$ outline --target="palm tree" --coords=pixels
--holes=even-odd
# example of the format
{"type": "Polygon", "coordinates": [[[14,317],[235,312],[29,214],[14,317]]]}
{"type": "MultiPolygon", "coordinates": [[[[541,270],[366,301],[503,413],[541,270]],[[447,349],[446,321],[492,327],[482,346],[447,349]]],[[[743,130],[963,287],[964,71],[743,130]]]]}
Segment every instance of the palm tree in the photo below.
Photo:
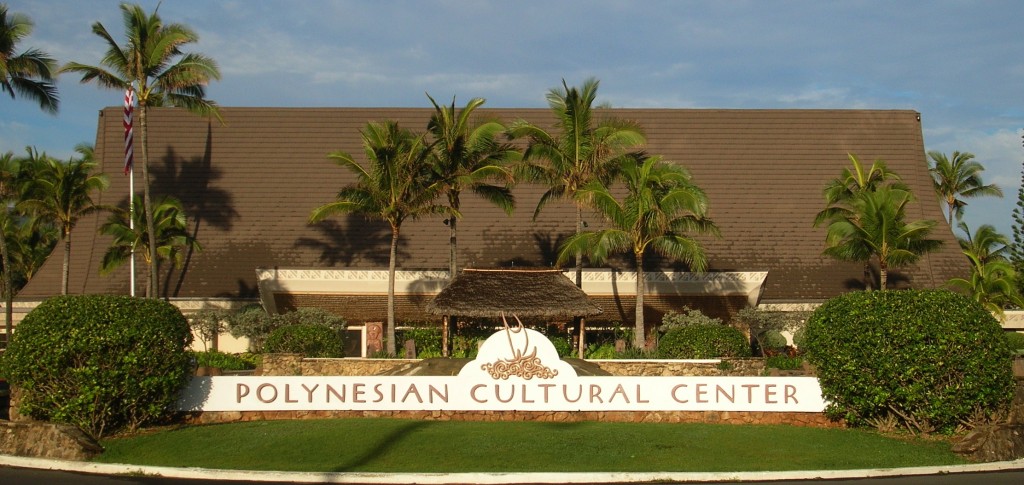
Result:
{"type": "MultiPolygon", "coordinates": [[[[164,24],[156,11],[148,15],[141,6],[125,3],[120,5],[126,30],[126,45],[120,47],[100,22],[92,24],[92,31],[107,43],[107,52],[101,60],[101,67],[72,62],[65,65],[61,71],[82,73],[81,82],[87,83],[95,80],[100,87],[118,90],[134,90],[137,98],[141,138],[143,177],[143,203],[147,238],[155,234],[149,179],[148,132],[148,108],[165,106],[180,107],[197,114],[218,116],[216,104],[205,98],[205,86],[212,80],[220,80],[220,74],[215,60],[200,54],[181,52],[184,46],[198,41],[198,35],[188,27],[179,23],[164,24]]],[[[158,280],[155,266],[157,245],[152,239],[149,243],[147,296],[155,298],[158,294],[158,280]]]]}
{"type": "MultiPolygon", "coordinates": [[[[843,169],[839,177],[831,180],[824,186],[823,193],[827,206],[815,216],[814,227],[829,223],[833,220],[845,218],[854,219],[858,216],[850,210],[847,203],[862,193],[874,191],[881,187],[891,187],[909,191],[909,187],[905,185],[899,175],[889,170],[884,159],[875,159],[869,168],[865,169],[864,165],[855,154],[850,153],[846,154],[851,163],[849,167],[843,169]]],[[[869,257],[863,257],[863,282],[866,289],[870,289],[872,278],[869,257]]]]}
{"type": "Polygon", "coordinates": [[[421,137],[401,128],[393,121],[370,123],[361,131],[365,154],[370,166],[364,168],[350,155],[339,150],[328,155],[334,162],[355,174],[357,183],[341,188],[334,201],[314,209],[309,218],[309,223],[315,223],[333,215],[348,214],[359,214],[371,220],[379,220],[389,223],[392,233],[389,262],[387,345],[386,349],[389,354],[395,354],[395,304],[394,300],[397,251],[401,226],[405,220],[431,214],[446,214],[458,217],[458,212],[434,202],[444,187],[431,179],[428,160],[429,152],[421,137]]]}
{"type": "Polygon", "coordinates": [[[66,163],[43,155],[40,159],[41,166],[38,170],[27,198],[21,205],[30,210],[40,217],[54,221],[61,227],[61,239],[64,244],[62,287],[62,294],[67,294],[70,268],[71,232],[78,220],[83,216],[108,208],[96,204],[92,198],[93,192],[106,189],[109,185],[107,177],[103,174],[93,174],[92,170],[96,167],[93,157],[92,147],[85,145],[77,145],[76,150],[83,158],[72,158],[66,163]]]}
{"type": "Polygon", "coordinates": [[[10,151],[0,156],[0,204],[4,205],[0,209],[0,263],[3,267],[3,288],[5,307],[5,337],[9,339],[13,331],[13,269],[8,244],[9,235],[15,226],[9,209],[17,202],[17,194],[21,191],[17,188],[20,177],[20,163],[10,151]]]}
{"type": "Polygon", "coordinates": [[[1009,239],[1004,235],[1000,233],[991,225],[985,224],[978,227],[972,235],[966,223],[960,222],[957,226],[966,236],[957,238],[962,250],[967,254],[973,255],[982,265],[992,261],[1007,261],[1007,255],[1009,251],[1009,239]]]}
{"type": "Polygon", "coordinates": [[[969,279],[959,278],[951,279],[948,284],[953,287],[967,292],[987,309],[1003,318],[1003,310],[1009,306],[1024,306],[1016,289],[1016,272],[1007,257],[1009,241],[1007,237],[999,233],[990,225],[982,225],[972,234],[965,223],[961,222],[957,226],[966,234],[964,238],[958,238],[963,253],[971,263],[972,271],[969,279]]]}
{"type": "Polygon", "coordinates": [[[973,160],[974,154],[964,152],[954,151],[950,160],[944,153],[929,150],[928,154],[934,164],[929,170],[932,175],[935,189],[938,195],[945,203],[948,209],[948,223],[952,226],[954,215],[958,221],[962,217],[963,209],[967,204],[963,199],[984,196],[991,196],[1002,197],[1003,193],[999,187],[993,184],[985,185],[980,177],[985,168],[978,162],[973,160]]]}
{"type": "MultiPolygon", "coordinates": [[[[501,122],[490,120],[474,125],[469,124],[474,111],[486,101],[481,98],[473,98],[460,110],[456,110],[454,96],[451,105],[442,107],[427,93],[435,111],[428,123],[427,130],[433,137],[430,162],[435,180],[441,184],[450,208],[457,214],[461,209],[461,195],[464,190],[470,191],[511,215],[514,209],[515,200],[510,187],[516,181],[509,163],[519,158],[519,151],[511,144],[499,142],[497,138],[507,129],[501,122]],[[504,183],[499,185],[491,182],[504,183]]],[[[458,272],[457,233],[458,217],[450,217],[444,220],[449,226],[450,233],[449,278],[453,280],[458,272]]],[[[442,355],[447,357],[451,319],[446,317],[442,331],[442,355]]]]}
{"type": "Polygon", "coordinates": [[[59,238],[59,232],[52,222],[22,211],[15,206],[15,217],[7,219],[11,225],[8,229],[8,246],[13,272],[13,288],[17,290],[23,287],[44,263],[53,250],[59,238]]]}
{"type": "Polygon", "coordinates": [[[876,257],[879,264],[879,288],[885,291],[889,268],[913,264],[922,255],[939,247],[942,241],[927,238],[936,222],[928,220],[905,222],[906,207],[914,199],[908,190],[890,187],[882,187],[872,191],[865,191],[844,202],[845,208],[851,216],[834,216],[827,227],[825,255],[844,261],[868,261],[876,257]]]}
{"type": "Polygon", "coordinates": [[[558,261],[563,261],[575,254],[587,254],[591,261],[600,264],[613,252],[632,252],[637,270],[634,347],[642,348],[645,343],[644,311],[645,277],[643,266],[644,254],[650,249],[667,258],[684,262],[694,271],[704,271],[707,265],[703,247],[690,234],[704,234],[719,235],[718,228],[707,216],[708,200],[705,193],[693,183],[690,174],[682,167],[662,161],[661,157],[651,156],[641,160],[631,157],[625,159],[621,169],[621,175],[629,194],[620,202],[606,185],[594,180],[577,192],[577,197],[590,203],[607,218],[613,228],[582,232],[567,239],[560,248],[558,261]]]}
{"type": "Polygon", "coordinates": [[[884,160],[876,159],[867,170],[855,154],[847,153],[852,166],[843,169],[839,177],[828,182],[823,190],[823,194],[826,202],[826,208],[816,215],[814,223],[815,227],[830,220],[837,215],[844,216],[849,215],[847,208],[843,206],[844,202],[856,197],[860,193],[875,190],[880,187],[885,186],[909,190],[898,174],[889,170],[884,160]]]}
{"type": "MultiPolygon", "coordinates": [[[[100,270],[101,274],[109,273],[130,259],[135,249],[142,247],[144,256],[148,258],[150,253],[147,246],[151,240],[145,232],[145,225],[141,219],[143,211],[141,200],[133,199],[134,210],[118,209],[112,213],[107,222],[101,226],[100,233],[113,236],[113,241],[101,260],[100,270]],[[135,218],[134,225],[128,218],[135,218]]],[[[172,261],[175,268],[180,268],[184,261],[184,256],[188,250],[201,251],[201,246],[188,231],[186,214],[180,201],[172,196],[165,196],[157,201],[153,213],[156,235],[154,239],[157,245],[156,253],[160,259],[172,261]]]]}
{"type": "MultiPolygon", "coordinates": [[[[516,180],[509,164],[517,158],[520,153],[510,144],[498,142],[497,137],[507,129],[498,121],[488,121],[472,126],[469,120],[475,110],[486,101],[481,98],[473,98],[460,110],[456,110],[454,96],[450,106],[440,106],[427,94],[435,110],[426,128],[433,138],[430,163],[437,181],[441,184],[450,208],[457,213],[461,207],[461,193],[469,190],[511,215],[515,201],[509,186],[516,180]],[[501,182],[505,185],[495,185],[491,181],[501,182]]],[[[458,271],[457,256],[457,217],[445,219],[450,229],[450,254],[449,275],[453,280],[458,271]]]]}
{"type": "MultiPolygon", "coordinates": [[[[521,121],[514,123],[508,133],[514,138],[526,138],[529,144],[524,153],[519,175],[526,181],[544,183],[549,187],[539,201],[534,213],[534,219],[549,201],[558,198],[570,198],[576,203],[576,235],[584,230],[583,212],[584,201],[576,197],[577,192],[595,180],[607,185],[614,178],[618,165],[628,158],[630,151],[644,144],[646,140],[637,123],[610,118],[602,119],[595,124],[593,106],[599,82],[592,78],[586,80],[580,88],[568,87],[564,80],[562,88],[551,89],[547,95],[548,104],[556,119],[556,126],[560,132],[557,137],[535,125],[521,121]]],[[[582,253],[576,255],[576,285],[582,286],[582,253]]]]}
{"type": "Polygon", "coordinates": [[[27,16],[16,13],[9,14],[6,4],[0,4],[0,90],[9,94],[13,100],[16,94],[38,102],[41,109],[50,113],[56,113],[59,106],[59,99],[55,82],[56,61],[43,51],[31,48],[19,53],[15,53],[19,43],[31,34],[34,26],[32,22],[27,16]]]}
{"type": "Polygon", "coordinates": [[[948,282],[949,286],[967,293],[989,311],[999,316],[1002,321],[1004,317],[1004,309],[1010,306],[1022,307],[1024,303],[1017,291],[1017,276],[1011,263],[1005,260],[992,260],[984,262],[966,249],[964,253],[971,262],[972,268],[970,279],[954,278],[948,282]]]}

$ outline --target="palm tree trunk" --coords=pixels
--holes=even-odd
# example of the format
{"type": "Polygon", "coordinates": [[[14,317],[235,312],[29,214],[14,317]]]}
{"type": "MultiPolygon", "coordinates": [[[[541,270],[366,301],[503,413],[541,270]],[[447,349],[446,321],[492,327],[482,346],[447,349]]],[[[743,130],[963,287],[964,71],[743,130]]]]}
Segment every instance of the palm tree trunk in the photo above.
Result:
{"type": "Polygon", "coordinates": [[[887,286],[887,266],[884,262],[880,262],[880,271],[879,269],[880,277],[879,275],[880,281],[879,288],[881,291],[885,291],[887,286]]]}
{"type": "Polygon", "coordinates": [[[390,250],[389,265],[389,276],[387,302],[387,324],[386,337],[387,341],[386,346],[387,353],[390,355],[396,355],[395,330],[395,287],[396,271],[397,249],[399,237],[399,226],[392,224],[392,238],[390,250]]]}
{"type": "MultiPolygon", "coordinates": [[[[458,264],[457,263],[457,219],[454,215],[450,215],[447,220],[450,228],[450,253],[449,276],[449,281],[453,280],[457,273],[458,264]]],[[[451,208],[455,211],[459,210],[460,202],[458,196],[451,196],[449,201],[451,208]]]]}
{"type": "MultiPolygon", "coordinates": [[[[449,277],[449,282],[453,281],[458,272],[457,241],[457,219],[454,215],[450,215],[447,220],[450,228],[450,254],[449,277]]],[[[442,342],[442,357],[449,357],[450,332],[451,324],[456,321],[456,317],[452,316],[448,316],[444,319],[442,342]]],[[[450,206],[457,212],[460,207],[460,200],[458,195],[452,195],[449,199],[450,206]]]]}
{"type": "Polygon", "coordinates": [[[70,234],[70,227],[66,226],[63,228],[64,238],[63,236],[64,244],[63,266],[62,283],[62,295],[67,295],[69,286],[70,258],[71,243],[70,234]]]}
{"type": "Polygon", "coordinates": [[[158,280],[156,272],[156,245],[154,240],[155,232],[150,192],[148,142],[148,128],[147,107],[140,96],[139,115],[141,128],[142,146],[143,188],[143,209],[145,213],[147,234],[147,241],[149,256],[147,263],[148,269],[148,276],[146,294],[147,298],[157,298],[159,294],[158,289],[158,280]]]}
{"type": "Polygon", "coordinates": [[[634,339],[633,346],[637,349],[641,349],[645,348],[646,343],[644,313],[645,276],[642,264],[643,256],[641,252],[636,255],[636,298],[635,321],[634,339]]]}
{"type": "Polygon", "coordinates": [[[449,357],[450,355],[449,346],[450,348],[450,321],[451,317],[446,315],[447,316],[443,316],[442,325],[442,357],[449,357]]]}
{"type": "MultiPolygon", "coordinates": [[[[576,286],[582,289],[582,280],[583,258],[582,252],[577,252],[575,264],[575,278],[576,286]]],[[[576,233],[577,235],[583,232],[582,206],[578,203],[576,206],[576,233]]]]}
{"type": "MultiPolygon", "coordinates": [[[[13,297],[12,278],[10,260],[6,238],[6,230],[0,234],[0,257],[2,257],[5,307],[5,337],[8,347],[13,331],[13,311],[12,307],[13,301],[13,297]]],[[[5,223],[11,223],[8,219],[5,223]]],[[[0,228],[7,226],[1,226],[0,228]]]]}

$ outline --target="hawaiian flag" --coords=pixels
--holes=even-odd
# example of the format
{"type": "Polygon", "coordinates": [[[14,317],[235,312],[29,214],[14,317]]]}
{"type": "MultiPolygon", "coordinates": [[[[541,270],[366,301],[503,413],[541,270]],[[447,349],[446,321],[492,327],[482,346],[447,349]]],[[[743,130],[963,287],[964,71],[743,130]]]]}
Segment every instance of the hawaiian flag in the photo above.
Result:
{"type": "Polygon", "coordinates": [[[133,163],[133,124],[132,120],[134,100],[134,92],[130,86],[125,92],[124,103],[124,111],[123,120],[125,144],[124,171],[124,175],[128,175],[132,171],[133,163]]]}

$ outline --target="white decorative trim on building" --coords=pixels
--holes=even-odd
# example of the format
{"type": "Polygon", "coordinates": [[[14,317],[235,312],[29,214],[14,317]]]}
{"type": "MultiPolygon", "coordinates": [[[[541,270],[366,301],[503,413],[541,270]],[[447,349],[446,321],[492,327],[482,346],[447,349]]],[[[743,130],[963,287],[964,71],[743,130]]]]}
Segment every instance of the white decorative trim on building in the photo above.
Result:
{"type": "MultiPolygon", "coordinates": [[[[768,272],[708,272],[702,273],[653,270],[644,272],[646,293],[654,295],[698,296],[702,295],[729,296],[746,296],[750,305],[756,305],[763,291],[763,284],[767,277],[768,272]]],[[[600,270],[593,269],[582,271],[582,290],[591,296],[624,295],[635,295],[637,273],[633,271],[624,271],[608,269],[600,270]]],[[[575,279],[575,271],[562,272],[571,280],[575,279]]]]}
{"type": "Polygon", "coordinates": [[[221,310],[237,310],[251,304],[260,304],[259,298],[234,299],[230,298],[171,298],[167,300],[185,314],[193,313],[200,310],[214,309],[221,310]]]}
{"type": "MultiPolygon", "coordinates": [[[[273,295],[278,293],[369,295],[387,294],[388,270],[349,270],[277,268],[271,269],[257,268],[256,273],[262,303],[267,310],[273,313],[277,311],[273,295]]],[[[696,273],[656,270],[645,272],[646,290],[648,294],[657,295],[699,296],[704,295],[733,296],[745,296],[751,305],[756,305],[761,295],[767,272],[718,272],[696,273]]],[[[582,290],[592,296],[627,296],[635,294],[636,272],[607,269],[589,269],[582,272],[582,290]]],[[[435,295],[448,283],[448,271],[396,271],[395,293],[403,295],[435,295]]],[[[575,280],[575,271],[566,271],[562,273],[571,280],[575,280]]]]}
{"type": "Polygon", "coordinates": [[[822,303],[762,303],[757,306],[758,310],[784,312],[810,312],[816,310],[822,303]]]}

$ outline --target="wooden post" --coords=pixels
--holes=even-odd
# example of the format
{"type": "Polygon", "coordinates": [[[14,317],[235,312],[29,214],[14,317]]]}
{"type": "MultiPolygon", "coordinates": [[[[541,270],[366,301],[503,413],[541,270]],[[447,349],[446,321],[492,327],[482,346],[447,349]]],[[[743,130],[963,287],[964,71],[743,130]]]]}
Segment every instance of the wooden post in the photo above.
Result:
{"type": "Polygon", "coordinates": [[[578,355],[579,359],[584,359],[587,346],[586,335],[586,319],[581,317],[580,322],[580,335],[579,350],[578,355]]]}
{"type": "Polygon", "coordinates": [[[442,357],[450,357],[449,346],[449,327],[450,317],[447,315],[443,316],[442,337],[442,357]]]}

